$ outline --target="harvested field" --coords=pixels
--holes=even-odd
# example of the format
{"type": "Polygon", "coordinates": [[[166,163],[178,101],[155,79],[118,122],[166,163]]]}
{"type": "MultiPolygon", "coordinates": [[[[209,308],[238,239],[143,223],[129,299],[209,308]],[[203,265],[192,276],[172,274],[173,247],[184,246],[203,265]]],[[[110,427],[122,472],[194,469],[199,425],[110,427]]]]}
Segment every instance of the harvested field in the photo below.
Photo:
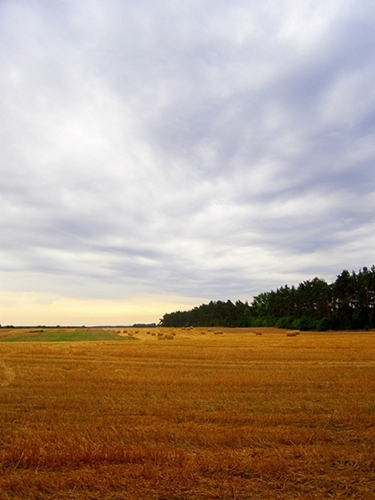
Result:
{"type": "Polygon", "coordinates": [[[224,336],[199,329],[178,330],[173,342],[158,342],[158,334],[169,335],[172,330],[157,328],[151,332],[127,329],[131,341],[113,331],[96,332],[89,342],[87,330],[82,333],[84,340],[66,338],[67,333],[54,331],[55,337],[45,338],[47,331],[28,333],[33,341],[27,343],[26,332],[1,328],[0,336],[0,500],[73,499],[77,500],[128,499],[160,500],[221,499],[375,499],[375,332],[316,333],[306,332],[288,339],[285,330],[267,329],[222,329],[224,336]]]}

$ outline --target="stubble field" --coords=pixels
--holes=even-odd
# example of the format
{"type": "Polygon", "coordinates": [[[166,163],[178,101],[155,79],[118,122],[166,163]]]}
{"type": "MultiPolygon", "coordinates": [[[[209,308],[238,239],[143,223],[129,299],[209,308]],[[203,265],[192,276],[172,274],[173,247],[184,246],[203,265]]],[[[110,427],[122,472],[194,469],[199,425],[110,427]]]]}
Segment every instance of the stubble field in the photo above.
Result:
{"type": "Polygon", "coordinates": [[[172,334],[170,329],[114,331],[93,331],[90,342],[90,330],[85,330],[81,341],[64,330],[45,332],[41,342],[37,333],[2,329],[0,333],[0,500],[29,499],[129,500],[248,499],[375,499],[375,332],[316,333],[308,332],[288,338],[284,330],[262,329],[262,336],[251,329],[219,329],[224,333],[216,336],[213,329],[175,330],[174,339],[159,341],[157,332],[172,334]]]}

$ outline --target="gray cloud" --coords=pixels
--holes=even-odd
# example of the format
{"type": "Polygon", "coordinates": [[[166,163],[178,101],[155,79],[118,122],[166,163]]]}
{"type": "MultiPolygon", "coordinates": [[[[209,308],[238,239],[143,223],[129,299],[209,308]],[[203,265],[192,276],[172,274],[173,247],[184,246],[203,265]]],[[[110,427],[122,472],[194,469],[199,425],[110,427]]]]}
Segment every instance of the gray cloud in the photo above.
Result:
{"type": "Polygon", "coordinates": [[[344,268],[355,269],[373,263],[374,225],[375,94],[374,35],[375,8],[365,1],[347,2],[336,0],[320,3],[217,1],[163,2],[163,6],[150,1],[56,3],[18,0],[0,3],[0,70],[1,266],[4,289],[54,292],[74,297],[126,298],[134,294],[166,294],[199,299],[251,299],[252,294],[318,275],[331,281],[344,268]]]}

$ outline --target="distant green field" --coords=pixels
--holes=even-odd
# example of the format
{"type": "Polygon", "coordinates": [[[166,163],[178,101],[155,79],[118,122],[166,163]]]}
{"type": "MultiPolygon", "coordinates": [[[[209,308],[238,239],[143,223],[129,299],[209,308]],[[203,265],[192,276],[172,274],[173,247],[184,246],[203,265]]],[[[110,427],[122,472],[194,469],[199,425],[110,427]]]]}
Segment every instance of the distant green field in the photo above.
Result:
{"type": "Polygon", "coordinates": [[[137,340],[132,337],[118,335],[113,331],[109,330],[84,328],[80,329],[58,329],[28,330],[23,331],[19,329],[15,331],[8,329],[4,331],[0,331],[0,342],[61,342],[84,341],[113,340],[137,340]]]}

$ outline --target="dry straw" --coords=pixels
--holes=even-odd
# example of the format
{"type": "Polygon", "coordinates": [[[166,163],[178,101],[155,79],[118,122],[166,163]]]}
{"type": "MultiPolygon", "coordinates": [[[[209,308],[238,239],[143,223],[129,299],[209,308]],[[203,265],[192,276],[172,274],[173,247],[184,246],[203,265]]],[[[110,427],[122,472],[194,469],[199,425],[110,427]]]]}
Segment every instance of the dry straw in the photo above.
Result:
{"type": "Polygon", "coordinates": [[[310,332],[299,339],[285,342],[287,330],[263,329],[267,342],[254,340],[256,329],[242,329],[238,332],[223,328],[224,334],[217,342],[211,337],[199,342],[201,328],[191,335],[181,335],[177,343],[155,343],[143,334],[138,342],[125,342],[119,337],[115,342],[4,342],[9,336],[19,334],[0,328],[0,500],[23,499],[37,500],[74,498],[96,500],[122,498],[129,500],[176,499],[271,499],[286,500],[304,498],[317,500],[374,499],[374,452],[375,332],[310,332]]]}

